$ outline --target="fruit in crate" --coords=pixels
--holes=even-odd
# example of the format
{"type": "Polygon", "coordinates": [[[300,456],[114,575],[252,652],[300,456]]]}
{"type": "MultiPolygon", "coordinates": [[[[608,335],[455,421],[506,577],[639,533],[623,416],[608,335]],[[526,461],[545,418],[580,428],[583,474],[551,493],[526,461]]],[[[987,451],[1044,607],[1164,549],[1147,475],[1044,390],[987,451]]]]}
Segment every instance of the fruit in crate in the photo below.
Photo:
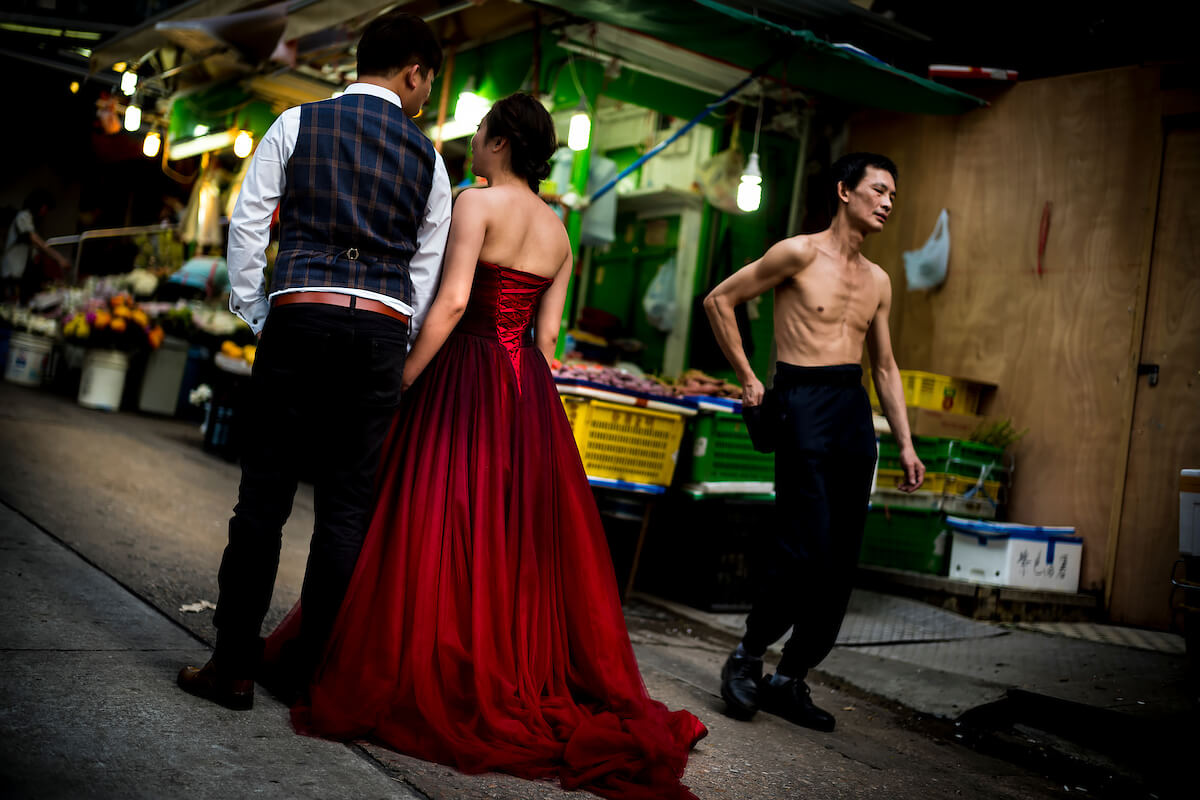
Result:
{"type": "Polygon", "coordinates": [[[253,365],[254,363],[256,352],[256,345],[247,345],[242,348],[242,357],[248,364],[253,365]]]}
{"type": "Polygon", "coordinates": [[[110,327],[113,332],[120,333],[124,332],[128,326],[125,318],[120,316],[115,316],[110,323],[110,327]]]}
{"type": "Polygon", "coordinates": [[[221,353],[229,358],[238,359],[242,358],[244,349],[231,340],[225,340],[221,346],[221,353]]]}

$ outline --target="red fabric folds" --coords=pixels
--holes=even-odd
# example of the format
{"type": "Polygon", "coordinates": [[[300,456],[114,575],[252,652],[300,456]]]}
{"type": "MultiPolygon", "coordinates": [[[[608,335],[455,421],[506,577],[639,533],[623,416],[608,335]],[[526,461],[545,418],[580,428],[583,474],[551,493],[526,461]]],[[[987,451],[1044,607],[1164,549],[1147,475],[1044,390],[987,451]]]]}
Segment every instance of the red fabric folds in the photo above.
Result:
{"type": "MultiPolygon", "coordinates": [[[[566,789],[583,788],[604,797],[643,800],[695,797],[680,782],[690,750],[708,731],[690,712],[672,711],[647,696],[628,638],[606,541],[571,431],[545,360],[530,344],[529,327],[548,279],[480,262],[465,317],[416,386],[386,448],[380,480],[380,500],[308,705],[293,709],[293,720],[300,731],[335,738],[372,738],[400,751],[470,772],[500,771],[528,778],[558,778],[566,789]]],[[[267,648],[273,653],[294,627],[294,614],[272,636],[267,648]]]]}

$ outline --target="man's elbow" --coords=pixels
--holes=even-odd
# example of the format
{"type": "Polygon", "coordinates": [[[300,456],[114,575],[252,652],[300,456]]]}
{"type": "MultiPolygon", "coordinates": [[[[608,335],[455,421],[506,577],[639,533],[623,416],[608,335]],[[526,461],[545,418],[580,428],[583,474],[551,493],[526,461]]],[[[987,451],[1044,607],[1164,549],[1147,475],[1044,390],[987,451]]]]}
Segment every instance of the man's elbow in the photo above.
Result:
{"type": "Polygon", "coordinates": [[[702,305],[705,311],[710,320],[715,321],[720,318],[723,304],[723,300],[716,290],[714,290],[704,297],[702,305]]]}

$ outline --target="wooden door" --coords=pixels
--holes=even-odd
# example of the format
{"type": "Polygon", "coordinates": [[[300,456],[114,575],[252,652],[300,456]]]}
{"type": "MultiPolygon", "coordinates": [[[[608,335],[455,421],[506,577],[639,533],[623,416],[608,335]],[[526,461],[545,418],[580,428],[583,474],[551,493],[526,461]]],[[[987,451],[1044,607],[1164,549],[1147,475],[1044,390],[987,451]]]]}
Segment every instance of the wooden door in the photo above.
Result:
{"type": "Polygon", "coordinates": [[[1127,468],[1112,573],[1110,616],[1114,622],[1160,628],[1169,626],[1169,572],[1178,555],[1178,470],[1200,467],[1200,206],[1194,196],[1200,182],[1200,128],[1191,127],[1167,131],[1140,360],[1141,364],[1158,366],[1156,384],[1148,374],[1138,377],[1127,468]]]}

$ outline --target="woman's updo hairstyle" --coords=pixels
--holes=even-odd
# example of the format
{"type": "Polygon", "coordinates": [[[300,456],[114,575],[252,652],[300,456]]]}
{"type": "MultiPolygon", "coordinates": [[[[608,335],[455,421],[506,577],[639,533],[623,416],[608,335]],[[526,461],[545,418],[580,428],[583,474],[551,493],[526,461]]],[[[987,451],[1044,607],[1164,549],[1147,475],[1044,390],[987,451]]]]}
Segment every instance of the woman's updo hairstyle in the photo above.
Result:
{"type": "Polygon", "coordinates": [[[496,102],[486,116],[487,136],[489,140],[498,137],[504,137],[508,141],[511,158],[511,169],[513,173],[525,179],[533,192],[537,193],[540,182],[550,175],[551,167],[549,162],[557,147],[557,140],[551,116],[537,99],[526,93],[515,93],[496,102]]]}

